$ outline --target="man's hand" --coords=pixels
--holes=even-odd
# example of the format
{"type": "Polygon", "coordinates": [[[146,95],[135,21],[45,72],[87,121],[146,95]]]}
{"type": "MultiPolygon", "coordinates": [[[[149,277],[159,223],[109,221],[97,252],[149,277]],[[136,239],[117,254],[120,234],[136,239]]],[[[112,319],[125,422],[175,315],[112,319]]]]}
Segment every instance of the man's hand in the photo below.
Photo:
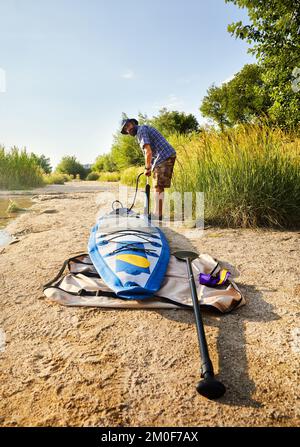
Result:
{"type": "Polygon", "coordinates": [[[151,176],[152,171],[151,173],[151,168],[147,168],[149,169],[145,168],[144,175],[149,176],[151,176]]]}

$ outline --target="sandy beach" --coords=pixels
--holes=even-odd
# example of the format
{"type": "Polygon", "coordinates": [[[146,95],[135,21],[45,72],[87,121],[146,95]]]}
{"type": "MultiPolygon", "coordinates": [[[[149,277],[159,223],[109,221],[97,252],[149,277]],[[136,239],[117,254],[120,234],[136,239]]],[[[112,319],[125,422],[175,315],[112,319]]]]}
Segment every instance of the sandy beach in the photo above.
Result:
{"type": "Polygon", "coordinates": [[[199,357],[196,331],[192,310],[108,310],[64,307],[47,301],[41,287],[55,276],[66,258],[87,251],[87,241],[98,211],[110,210],[111,195],[119,186],[94,182],[73,182],[66,185],[49,186],[31,192],[34,203],[30,211],[23,213],[6,228],[18,241],[0,250],[0,397],[0,426],[277,426],[299,426],[300,418],[300,319],[299,231],[254,230],[207,228],[202,234],[200,230],[174,227],[164,229],[172,250],[180,248],[195,249],[234,266],[239,275],[235,280],[246,298],[246,305],[227,315],[204,314],[204,319],[211,357],[216,371],[227,388],[226,394],[218,401],[209,401],[197,394],[195,386],[199,378],[199,357]]]}

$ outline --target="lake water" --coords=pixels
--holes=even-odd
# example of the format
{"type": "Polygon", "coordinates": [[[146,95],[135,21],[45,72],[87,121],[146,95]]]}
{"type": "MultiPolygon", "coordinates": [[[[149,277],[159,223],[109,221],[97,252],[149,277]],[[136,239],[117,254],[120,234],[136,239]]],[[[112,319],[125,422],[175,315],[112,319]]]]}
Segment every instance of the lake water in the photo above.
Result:
{"type": "Polygon", "coordinates": [[[4,228],[14,219],[21,213],[7,213],[6,211],[8,207],[11,200],[15,202],[19,207],[24,208],[31,208],[32,202],[30,196],[0,196],[0,247],[6,245],[11,241],[11,237],[4,228]]]}

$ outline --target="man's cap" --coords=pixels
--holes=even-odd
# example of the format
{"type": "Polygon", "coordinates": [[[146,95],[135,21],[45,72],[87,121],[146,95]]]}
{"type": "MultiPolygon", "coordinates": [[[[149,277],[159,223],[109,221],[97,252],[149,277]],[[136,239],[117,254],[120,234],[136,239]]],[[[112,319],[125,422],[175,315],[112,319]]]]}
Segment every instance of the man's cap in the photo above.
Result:
{"type": "Polygon", "coordinates": [[[128,124],[126,123],[132,122],[136,125],[138,125],[139,124],[137,120],[134,118],[126,118],[128,119],[124,119],[121,121],[120,130],[121,133],[126,135],[128,133],[124,132],[124,127],[128,124]]]}

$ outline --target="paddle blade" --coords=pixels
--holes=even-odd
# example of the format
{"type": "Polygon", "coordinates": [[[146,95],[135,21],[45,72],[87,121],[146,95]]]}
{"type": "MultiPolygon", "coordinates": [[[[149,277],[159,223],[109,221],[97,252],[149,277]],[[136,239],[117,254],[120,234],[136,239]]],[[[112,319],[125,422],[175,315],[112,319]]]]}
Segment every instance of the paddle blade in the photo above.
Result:
{"type": "Polygon", "coordinates": [[[190,251],[176,251],[178,252],[174,252],[173,254],[177,259],[184,260],[190,259],[191,261],[199,257],[198,253],[197,253],[190,251]]]}

